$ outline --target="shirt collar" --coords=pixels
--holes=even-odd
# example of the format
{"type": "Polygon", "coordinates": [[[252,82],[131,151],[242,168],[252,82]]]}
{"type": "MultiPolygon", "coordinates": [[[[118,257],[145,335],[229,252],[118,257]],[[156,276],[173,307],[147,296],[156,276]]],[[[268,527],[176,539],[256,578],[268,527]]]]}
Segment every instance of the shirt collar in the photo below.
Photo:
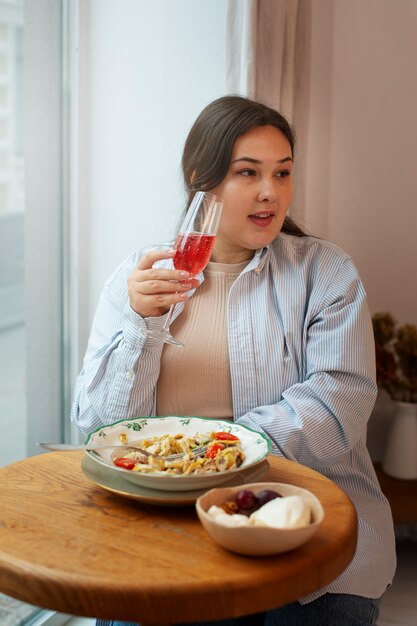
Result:
{"type": "Polygon", "coordinates": [[[264,247],[257,250],[254,255],[250,262],[245,269],[245,271],[253,271],[257,274],[261,274],[260,273],[264,267],[268,257],[269,253],[270,245],[264,247]]]}

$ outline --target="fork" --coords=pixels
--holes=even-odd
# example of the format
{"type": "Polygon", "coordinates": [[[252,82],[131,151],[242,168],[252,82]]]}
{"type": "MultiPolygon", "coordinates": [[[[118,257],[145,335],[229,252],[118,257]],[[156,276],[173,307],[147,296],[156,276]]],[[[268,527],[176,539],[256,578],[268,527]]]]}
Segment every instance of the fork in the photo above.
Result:
{"type": "MultiPolygon", "coordinates": [[[[134,446],[126,444],[117,445],[107,444],[74,444],[52,443],[37,443],[37,445],[47,450],[60,451],[97,451],[109,449],[116,449],[131,450],[142,453],[144,456],[148,457],[152,456],[154,458],[161,459],[165,461],[169,461],[183,458],[188,453],[184,452],[167,455],[159,455],[153,454],[147,450],[134,446]]],[[[200,456],[205,453],[207,449],[207,445],[202,445],[190,451],[190,456],[193,458],[200,456]]]]}

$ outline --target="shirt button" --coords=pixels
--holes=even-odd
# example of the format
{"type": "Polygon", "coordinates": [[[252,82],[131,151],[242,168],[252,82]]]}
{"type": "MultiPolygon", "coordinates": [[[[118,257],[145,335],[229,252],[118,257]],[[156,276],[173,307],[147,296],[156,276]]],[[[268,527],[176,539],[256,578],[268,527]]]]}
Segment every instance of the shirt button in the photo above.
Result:
{"type": "Polygon", "coordinates": [[[133,372],[132,372],[128,370],[128,371],[125,372],[125,378],[128,379],[132,379],[134,376],[133,372]]]}

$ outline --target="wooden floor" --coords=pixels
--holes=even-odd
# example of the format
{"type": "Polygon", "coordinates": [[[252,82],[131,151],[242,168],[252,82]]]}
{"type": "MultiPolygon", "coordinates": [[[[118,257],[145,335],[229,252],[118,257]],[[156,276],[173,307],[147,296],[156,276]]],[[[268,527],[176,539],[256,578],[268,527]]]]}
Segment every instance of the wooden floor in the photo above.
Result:
{"type": "Polygon", "coordinates": [[[382,602],[380,618],[378,622],[378,626],[417,626],[417,540],[406,540],[397,542],[397,551],[398,565],[396,574],[393,585],[389,588],[385,594],[382,602]]]}

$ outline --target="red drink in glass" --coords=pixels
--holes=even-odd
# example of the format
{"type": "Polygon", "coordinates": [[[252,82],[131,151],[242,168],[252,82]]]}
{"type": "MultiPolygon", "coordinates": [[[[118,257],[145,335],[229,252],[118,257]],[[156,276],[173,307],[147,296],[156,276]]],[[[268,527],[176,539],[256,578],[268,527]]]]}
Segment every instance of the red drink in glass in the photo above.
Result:
{"type": "Polygon", "coordinates": [[[174,246],[176,253],[173,262],[176,269],[187,271],[194,276],[203,269],[205,268],[210,258],[215,242],[215,236],[192,232],[190,233],[179,233],[174,246]]]}

